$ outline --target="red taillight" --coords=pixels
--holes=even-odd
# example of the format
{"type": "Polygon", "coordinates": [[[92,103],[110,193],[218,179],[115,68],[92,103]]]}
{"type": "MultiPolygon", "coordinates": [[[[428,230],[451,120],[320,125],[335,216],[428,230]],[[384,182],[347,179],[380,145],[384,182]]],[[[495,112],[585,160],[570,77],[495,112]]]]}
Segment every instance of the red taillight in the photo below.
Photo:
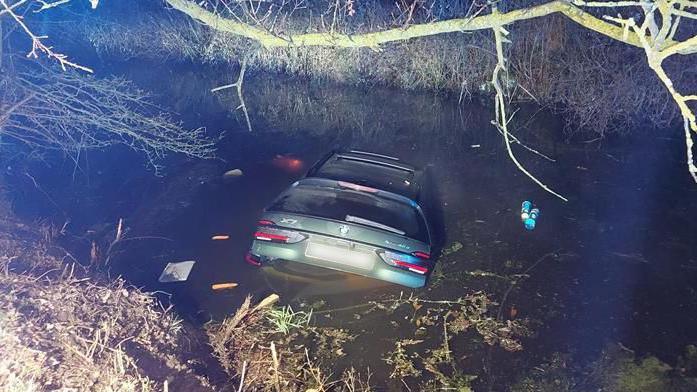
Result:
{"type": "Polygon", "coordinates": [[[270,233],[261,231],[258,231],[254,233],[254,235],[255,239],[267,241],[277,241],[286,242],[289,238],[288,236],[270,233]]]}
{"type": "Polygon", "coordinates": [[[259,220],[257,223],[258,225],[263,226],[275,225],[275,222],[268,220],[259,220]]]}
{"type": "Polygon", "coordinates": [[[293,244],[300,242],[306,239],[307,235],[301,233],[296,231],[279,229],[280,228],[266,227],[259,227],[254,234],[254,238],[257,240],[271,242],[293,244]]]}
{"type": "Polygon", "coordinates": [[[393,260],[394,263],[399,266],[402,267],[406,268],[411,271],[414,272],[421,274],[425,274],[429,270],[425,267],[424,267],[397,260],[393,260]]]}
{"type": "Polygon", "coordinates": [[[428,267],[417,264],[415,264],[423,260],[415,255],[413,255],[389,251],[382,251],[378,253],[382,259],[388,264],[392,266],[397,268],[409,270],[411,272],[417,273],[423,275],[428,272],[428,267]]]}
{"type": "Polygon", "coordinates": [[[249,252],[245,254],[244,260],[249,264],[256,266],[261,266],[261,261],[257,259],[258,258],[249,252]]]}
{"type": "Polygon", "coordinates": [[[430,254],[423,252],[420,251],[416,251],[412,253],[412,255],[421,259],[425,259],[426,260],[430,259],[430,254]]]}

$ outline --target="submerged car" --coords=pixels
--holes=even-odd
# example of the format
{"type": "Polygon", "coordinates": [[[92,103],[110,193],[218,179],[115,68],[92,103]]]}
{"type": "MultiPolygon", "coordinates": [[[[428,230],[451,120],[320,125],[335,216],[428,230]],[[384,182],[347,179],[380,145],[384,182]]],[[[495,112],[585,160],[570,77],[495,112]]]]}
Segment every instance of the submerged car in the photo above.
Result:
{"type": "Polygon", "coordinates": [[[430,226],[420,204],[425,199],[422,187],[425,172],[394,157],[359,151],[334,152],[327,155],[312,167],[304,178],[294,183],[265,209],[256,229],[250,252],[246,256],[246,261],[255,265],[271,264],[275,262],[295,262],[359,275],[414,288],[424,286],[434,263],[431,257],[432,243],[430,226]]]}

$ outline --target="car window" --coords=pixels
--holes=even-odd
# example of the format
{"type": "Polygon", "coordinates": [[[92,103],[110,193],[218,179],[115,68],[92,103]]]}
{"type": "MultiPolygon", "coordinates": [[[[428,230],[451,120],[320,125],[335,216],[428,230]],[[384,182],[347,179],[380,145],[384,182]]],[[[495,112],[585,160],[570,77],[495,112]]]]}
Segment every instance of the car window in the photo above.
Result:
{"type": "Polygon", "coordinates": [[[400,169],[347,159],[326,162],[314,176],[325,178],[350,182],[357,184],[369,186],[384,190],[393,192],[404,195],[408,197],[413,197],[413,173],[400,169]]]}
{"type": "MultiPolygon", "coordinates": [[[[345,189],[300,185],[293,188],[275,201],[267,210],[302,214],[343,221],[349,221],[360,224],[361,220],[372,222],[364,225],[379,229],[381,225],[404,232],[406,236],[424,242],[429,242],[428,233],[425,222],[419,211],[414,207],[408,204],[366,193],[345,189]]],[[[386,231],[396,232],[394,229],[386,231]]]]}

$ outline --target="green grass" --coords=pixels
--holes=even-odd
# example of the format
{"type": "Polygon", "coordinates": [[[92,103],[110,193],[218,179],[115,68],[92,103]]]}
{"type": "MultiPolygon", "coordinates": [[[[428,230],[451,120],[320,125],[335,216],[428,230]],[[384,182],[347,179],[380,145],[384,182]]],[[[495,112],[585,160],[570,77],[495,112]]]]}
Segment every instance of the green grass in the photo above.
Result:
{"type": "Polygon", "coordinates": [[[283,307],[270,309],[267,314],[268,319],[274,327],[276,331],[287,335],[292,329],[305,327],[309,324],[312,315],[312,311],[308,312],[301,311],[295,312],[290,305],[283,307]]]}

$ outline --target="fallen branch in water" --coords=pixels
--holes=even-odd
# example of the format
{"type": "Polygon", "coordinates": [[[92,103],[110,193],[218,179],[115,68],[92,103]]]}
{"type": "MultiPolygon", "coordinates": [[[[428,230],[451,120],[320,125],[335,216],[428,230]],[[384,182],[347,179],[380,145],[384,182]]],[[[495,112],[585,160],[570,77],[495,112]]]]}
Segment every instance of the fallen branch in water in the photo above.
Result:
{"type": "Polygon", "coordinates": [[[245,56],[241,63],[241,67],[240,72],[238,78],[236,82],[231,84],[221,86],[211,89],[211,93],[234,87],[236,88],[238,98],[241,104],[236,108],[237,110],[242,109],[246,122],[248,130],[251,132],[253,131],[250,119],[244,98],[242,88],[248,60],[248,56],[245,56]]]}

